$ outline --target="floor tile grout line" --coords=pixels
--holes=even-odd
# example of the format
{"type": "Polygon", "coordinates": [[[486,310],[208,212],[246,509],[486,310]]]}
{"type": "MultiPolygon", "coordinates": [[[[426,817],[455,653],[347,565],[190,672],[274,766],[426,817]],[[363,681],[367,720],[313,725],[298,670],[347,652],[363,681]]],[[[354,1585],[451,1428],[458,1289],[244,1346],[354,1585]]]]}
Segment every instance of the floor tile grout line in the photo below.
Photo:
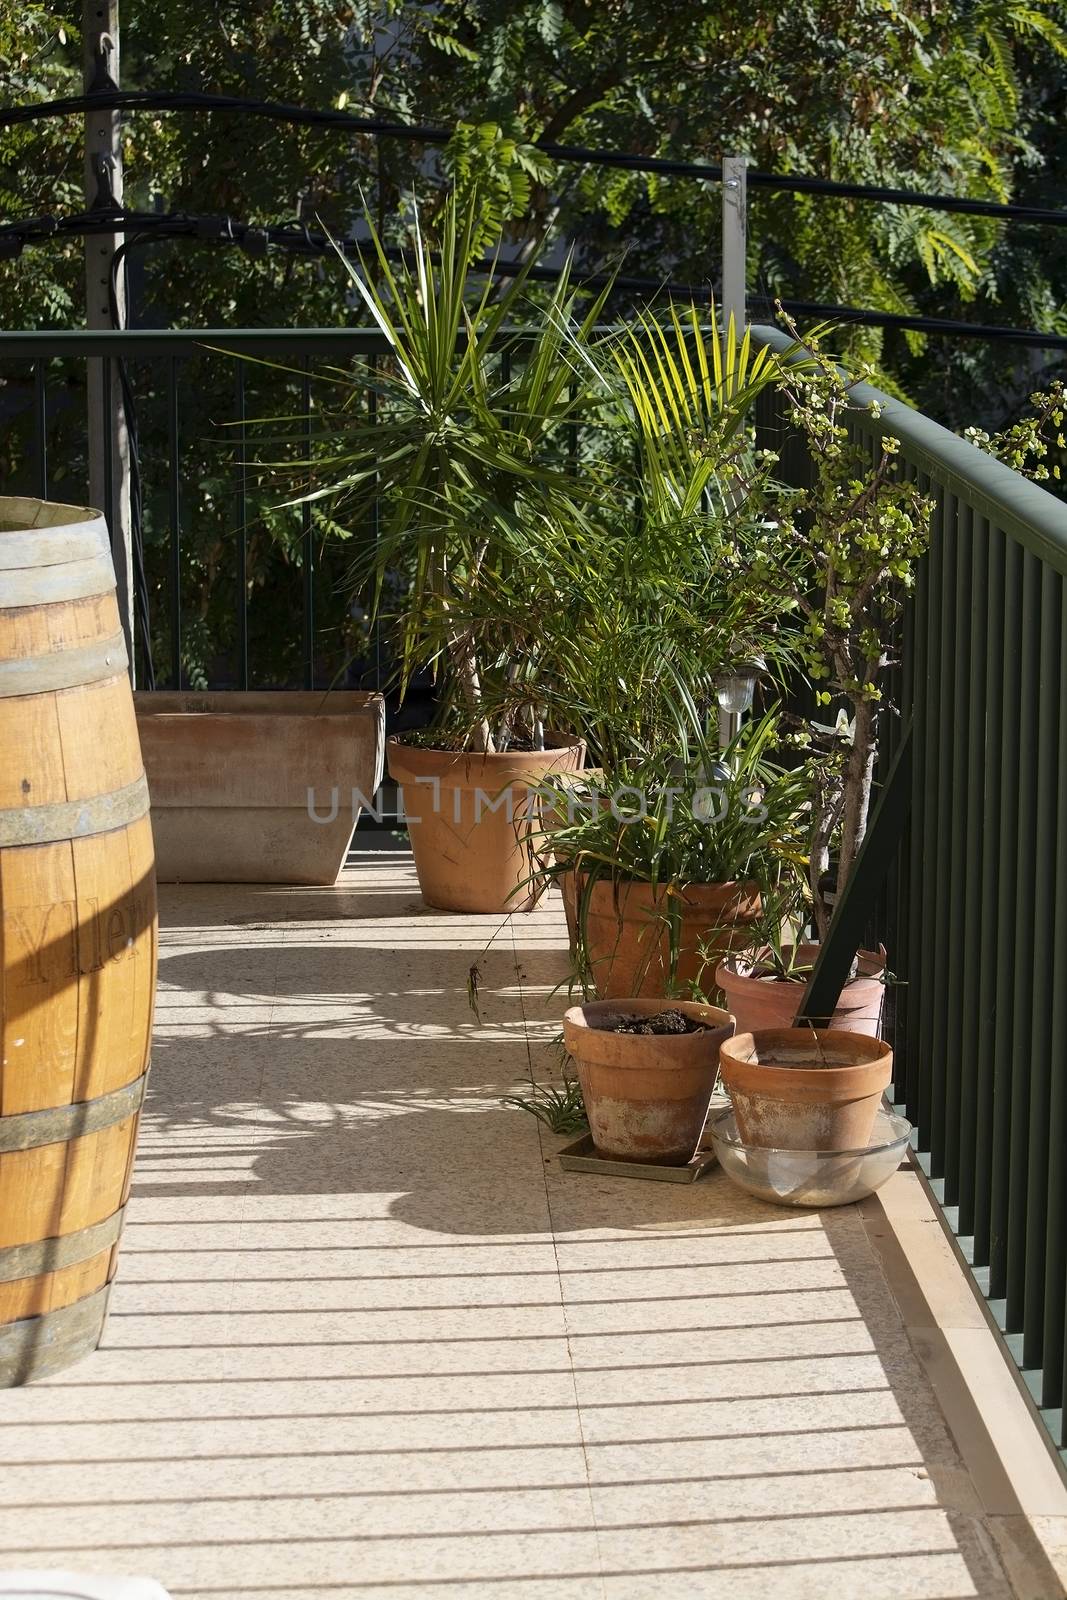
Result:
{"type": "MultiPolygon", "coordinates": [[[[273,938],[274,926],[269,947],[272,953],[270,1005],[266,1028],[268,1038],[272,1035],[278,1000],[282,960],[286,943],[292,903],[291,898],[285,896],[283,900],[284,916],[277,926],[278,938],[273,938]]],[[[237,1222],[237,1246],[239,1251],[243,1239],[248,1207],[252,1195],[255,1152],[262,1142],[266,1129],[264,1124],[258,1121],[251,1125],[249,1172],[241,1194],[237,1222]]],[[[228,1327],[238,1290],[240,1257],[235,1253],[229,1298],[223,1314],[225,1318],[224,1327],[228,1327]]],[[[262,1114],[264,1086],[266,1078],[266,1052],[262,1052],[255,1092],[257,1111],[262,1114]]],[[[234,1351],[241,1348],[231,1343],[231,1349],[222,1356],[221,1370],[223,1374],[230,1370],[234,1351]]],[[[238,934],[239,925],[232,921],[233,912],[228,910],[227,931],[238,934]]]]}
{"type": "MultiPolygon", "coordinates": [[[[561,1313],[583,1467],[590,1520],[594,1535],[602,1600],[607,1600],[608,1592],[605,1557],[601,1536],[583,1416],[563,1288],[563,1273],[553,1212],[544,1140],[545,1125],[537,1118],[536,1132],[541,1162],[541,1176],[557,1272],[561,1313]]],[[[523,1020],[526,1021],[525,997],[522,989],[521,968],[513,920],[512,925],[512,940],[523,1020]]],[[[531,1082],[534,1076],[532,1056],[527,1035],[527,1045],[531,1082]]]]}

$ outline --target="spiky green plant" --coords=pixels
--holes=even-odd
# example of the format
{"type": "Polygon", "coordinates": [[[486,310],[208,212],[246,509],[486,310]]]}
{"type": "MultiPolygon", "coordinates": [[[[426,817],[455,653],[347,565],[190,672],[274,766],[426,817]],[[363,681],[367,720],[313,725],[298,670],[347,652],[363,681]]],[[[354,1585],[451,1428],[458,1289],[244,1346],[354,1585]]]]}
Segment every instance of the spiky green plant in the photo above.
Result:
{"type": "Polygon", "coordinates": [[[513,542],[529,518],[551,514],[573,527],[588,491],[567,461],[569,428],[588,415],[594,401],[576,380],[570,348],[589,336],[603,299],[579,296],[566,269],[531,319],[526,283],[535,253],[512,275],[474,268],[482,218],[474,191],[461,201],[453,194],[439,212],[437,239],[432,241],[414,210],[409,249],[395,263],[369,214],[364,218],[370,242],[356,260],[340,255],[353,292],[386,342],[388,354],[331,374],[333,399],[323,404],[319,446],[307,467],[313,478],[299,498],[326,506],[335,532],[360,535],[349,581],[387,630],[396,655],[401,695],[417,667],[432,667],[471,748],[492,751],[505,731],[493,726],[486,702],[486,678],[494,645],[487,645],[477,599],[482,585],[505,581],[519,554],[513,542]],[[390,587],[399,574],[403,592],[399,607],[389,604],[390,587]],[[381,511],[376,538],[364,537],[376,507],[381,511]]]}

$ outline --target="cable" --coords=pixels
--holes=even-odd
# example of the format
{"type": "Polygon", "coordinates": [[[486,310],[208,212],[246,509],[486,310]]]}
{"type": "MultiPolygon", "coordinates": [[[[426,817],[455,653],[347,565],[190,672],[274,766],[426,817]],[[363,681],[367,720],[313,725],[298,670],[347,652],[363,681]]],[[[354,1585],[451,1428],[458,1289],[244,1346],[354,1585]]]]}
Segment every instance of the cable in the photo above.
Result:
{"type": "MultiPolygon", "coordinates": [[[[297,125],[333,128],[359,135],[393,138],[434,145],[448,144],[454,129],[365,118],[341,110],[319,110],[285,103],[192,91],[107,91],[0,109],[0,128],[43,118],[68,116],[95,110],[142,111],[210,110],[260,116],[297,125]]],[[[747,184],[771,192],[825,195],[1010,220],[1038,225],[1067,226],[1067,210],[1010,204],[920,191],[908,188],[864,185],[797,174],[775,174],[752,169],[747,172],[747,184]]],[[[533,146],[554,160],[719,182],[722,176],[721,165],[647,156],[534,140],[533,146]]]]}
{"type": "MultiPolygon", "coordinates": [[[[128,247],[183,237],[204,243],[238,247],[258,256],[270,248],[279,248],[310,257],[325,256],[336,247],[346,254],[359,254],[362,242],[351,235],[332,238],[301,223],[258,226],[221,216],[113,211],[106,214],[84,213],[64,219],[49,217],[0,226],[0,248],[5,238],[18,238],[27,243],[99,232],[132,233],[128,247]]],[[[785,299],[782,308],[793,315],[940,335],[955,335],[1055,349],[1067,349],[1067,337],[1033,330],[917,315],[886,313],[871,309],[785,299]]],[[[592,292],[609,286],[623,294],[659,296],[700,301],[709,294],[709,285],[611,273],[574,271],[573,283],[592,292]]],[[[525,275],[530,282],[557,282],[561,270],[484,257],[471,270],[503,276],[525,275]]],[[[411,261],[411,253],[392,245],[385,250],[390,260],[411,261]]],[[[750,293],[749,304],[774,307],[776,297],[750,293]]]]}
{"type": "MultiPolygon", "coordinates": [[[[141,632],[145,687],[150,690],[156,687],[150,628],[150,600],[144,554],[143,490],[140,463],[139,430],[135,399],[126,361],[120,356],[116,361],[125,420],[129,453],[131,544],[136,611],[141,632]]],[[[141,236],[134,235],[119,246],[112,255],[109,273],[109,305],[112,324],[118,329],[121,323],[117,290],[118,276],[127,253],[139,243],[141,236]]]]}
{"type": "MultiPolygon", "coordinates": [[[[780,300],[782,307],[789,315],[814,317],[881,327],[886,329],[979,338],[991,341],[1002,341],[1055,349],[1067,349],[1067,336],[994,325],[922,316],[880,312],[874,310],[791,300],[780,300]]],[[[771,306],[779,302],[766,295],[749,295],[749,302],[771,306]]]]}

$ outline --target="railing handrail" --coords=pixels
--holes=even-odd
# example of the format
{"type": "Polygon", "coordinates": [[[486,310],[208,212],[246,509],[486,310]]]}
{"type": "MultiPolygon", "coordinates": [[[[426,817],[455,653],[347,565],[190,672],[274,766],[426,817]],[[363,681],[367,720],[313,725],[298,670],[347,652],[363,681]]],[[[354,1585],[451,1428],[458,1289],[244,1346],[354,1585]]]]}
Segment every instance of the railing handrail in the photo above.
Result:
{"type": "MultiPolygon", "coordinates": [[[[905,447],[908,460],[1061,574],[1067,574],[1067,504],[1008,466],[966,441],[929,417],[867,383],[857,381],[851,390],[860,406],[876,404],[880,415],[856,415],[856,425],[873,436],[891,434],[905,447]]],[[[795,348],[795,341],[779,329],[758,324],[752,328],[753,341],[785,355],[795,348]]]]}
{"type": "MultiPolygon", "coordinates": [[[[860,406],[876,403],[879,417],[856,415],[855,423],[873,436],[889,433],[901,440],[912,463],[1059,572],[1067,575],[1067,504],[920,412],[867,383],[857,382],[852,390],[860,406]]],[[[0,331],[0,358],[44,360],[66,356],[109,356],[121,358],[180,357],[213,350],[224,354],[320,356],[331,351],[368,356],[386,353],[389,347],[381,331],[368,328],[230,328],[0,331]]],[[[779,328],[756,324],[752,329],[754,341],[786,355],[795,342],[779,328]]],[[[521,339],[524,329],[505,330],[505,335],[521,339]]]]}

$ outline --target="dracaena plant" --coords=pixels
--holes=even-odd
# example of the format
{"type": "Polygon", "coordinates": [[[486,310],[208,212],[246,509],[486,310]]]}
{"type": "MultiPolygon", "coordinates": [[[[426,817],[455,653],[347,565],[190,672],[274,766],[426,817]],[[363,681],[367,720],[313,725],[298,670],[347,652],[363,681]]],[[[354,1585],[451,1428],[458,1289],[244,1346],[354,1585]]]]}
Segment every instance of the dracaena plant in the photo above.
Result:
{"type": "Polygon", "coordinates": [[[480,604],[481,590],[506,584],[523,554],[522,529],[546,514],[573,525],[588,491],[569,458],[571,427],[590,412],[590,394],[577,380],[570,352],[596,323],[601,301],[578,295],[566,268],[544,300],[532,307],[527,282],[533,256],[512,276],[474,264],[482,226],[476,193],[460,201],[453,193],[441,208],[433,241],[415,211],[409,246],[396,261],[367,215],[368,246],[356,261],[340,255],[355,298],[383,338],[386,353],[324,376],[331,381],[303,499],[321,503],[333,533],[358,536],[350,583],[390,637],[402,696],[415,669],[432,668],[442,703],[467,747],[490,752],[506,744],[515,731],[495,714],[504,702],[491,677],[501,669],[498,620],[480,604]],[[375,511],[380,515],[376,538],[365,537],[375,511]]]}

